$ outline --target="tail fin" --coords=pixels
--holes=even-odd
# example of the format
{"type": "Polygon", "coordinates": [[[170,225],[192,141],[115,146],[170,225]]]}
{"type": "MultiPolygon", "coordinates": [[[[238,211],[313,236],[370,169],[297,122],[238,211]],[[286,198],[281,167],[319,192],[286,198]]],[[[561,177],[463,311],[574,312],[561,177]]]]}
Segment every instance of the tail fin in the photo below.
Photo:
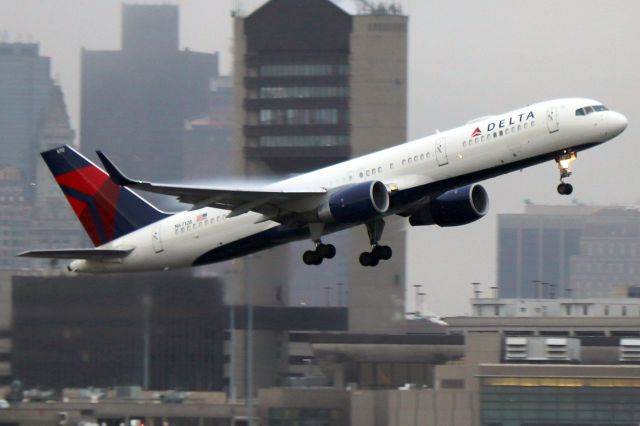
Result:
{"type": "Polygon", "coordinates": [[[95,246],[104,244],[126,234],[171,215],[160,211],[136,194],[127,188],[121,187],[113,183],[108,174],[68,145],[40,153],[95,246]]]}

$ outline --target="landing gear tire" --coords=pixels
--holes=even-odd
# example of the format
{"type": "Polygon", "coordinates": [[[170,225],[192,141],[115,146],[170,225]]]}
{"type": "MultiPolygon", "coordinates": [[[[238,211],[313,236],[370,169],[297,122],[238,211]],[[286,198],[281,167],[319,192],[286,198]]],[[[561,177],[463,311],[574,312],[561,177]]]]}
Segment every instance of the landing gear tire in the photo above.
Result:
{"type": "Polygon", "coordinates": [[[303,262],[308,265],[320,265],[324,259],[332,259],[336,254],[336,249],[334,245],[330,244],[325,244],[319,243],[314,251],[310,250],[304,252],[303,257],[303,262]]]}
{"type": "Polygon", "coordinates": [[[372,253],[377,259],[382,260],[389,260],[392,256],[392,252],[393,254],[391,247],[387,246],[381,246],[377,245],[373,248],[372,253]]]}
{"type": "Polygon", "coordinates": [[[369,266],[373,267],[378,265],[379,261],[378,257],[377,257],[372,253],[368,252],[364,252],[360,254],[359,261],[362,266],[369,266]]]}
{"type": "Polygon", "coordinates": [[[558,193],[562,195],[569,195],[573,192],[573,188],[571,184],[564,182],[564,179],[570,177],[572,174],[571,167],[571,163],[577,159],[577,152],[570,150],[564,150],[561,154],[556,157],[556,161],[559,169],[560,175],[560,183],[557,188],[558,193]]]}
{"type": "Polygon", "coordinates": [[[319,265],[323,262],[323,258],[318,252],[309,250],[304,252],[303,257],[303,262],[308,265],[319,265]]]}
{"type": "Polygon", "coordinates": [[[570,195],[573,191],[573,187],[571,184],[562,182],[558,185],[557,190],[559,194],[564,195],[570,195]]]}
{"type": "Polygon", "coordinates": [[[335,257],[336,253],[336,249],[334,245],[330,244],[319,244],[317,248],[316,249],[317,253],[324,258],[329,259],[331,259],[335,257]]]}

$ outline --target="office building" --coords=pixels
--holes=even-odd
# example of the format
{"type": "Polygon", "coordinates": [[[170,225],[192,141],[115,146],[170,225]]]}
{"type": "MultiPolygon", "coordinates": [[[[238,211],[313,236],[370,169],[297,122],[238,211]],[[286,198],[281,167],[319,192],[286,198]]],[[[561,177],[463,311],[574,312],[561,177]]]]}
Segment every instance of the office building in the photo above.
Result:
{"type": "Polygon", "coordinates": [[[504,214],[498,216],[498,291],[501,298],[604,297],[620,297],[627,293],[627,289],[640,284],[637,273],[640,269],[640,215],[636,208],[573,205],[569,206],[547,206],[527,204],[524,214],[504,214]]]}
{"type": "Polygon", "coordinates": [[[224,182],[235,174],[232,160],[233,156],[233,141],[232,137],[233,123],[232,110],[233,98],[232,77],[222,76],[212,81],[209,94],[209,107],[206,113],[185,121],[184,136],[184,157],[183,161],[184,179],[188,181],[198,181],[218,179],[224,182]]]}
{"type": "Polygon", "coordinates": [[[15,167],[19,173],[19,177],[25,189],[25,195],[30,198],[29,184],[35,181],[36,166],[38,159],[37,154],[39,145],[40,127],[48,108],[53,82],[50,76],[50,59],[39,55],[39,45],[35,43],[15,43],[1,42],[0,47],[0,142],[3,154],[0,159],[0,167],[15,167]]]}
{"type": "Polygon", "coordinates": [[[115,275],[98,277],[86,276],[14,276],[13,281],[13,320],[12,377],[21,380],[27,388],[41,386],[48,388],[79,387],[105,387],[135,385],[148,389],[219,390],[223,388],[224,340],[226,321],[222,307],[222,284],[215,279],[190,277],[182,273],[115,275]]]}
{"type": "MultiPolygon", "coordinates": [[[[234,52],[235,122],[235,159],[239,172],[250,175],[288,174],[310,170],[400,143],[406,139],[406,94],[407,17],[399,14],[351,15],[328,0],[271,0],[248,16],[235,18],[234,52]]],[[[357,262],[358,255],[370,247],[364,226],[339,239],[337,258],[313,269],[301,263],[302,252],[313,247],[310,241],[271,251],[266,265],[278,264],[281,273],[273,277],[272,289],[282,284],[297,285],[289,280],[293,269],[301,266],[315,288],[344,283],[351,294],[351,328],[395,328],[396,301],[404,297],[404,234],[391,218],[382,241],[394,248],[394,258],[376,268],[364,269],[357,262]],[[375,310],[378,322],[365,324],[363,312],[368,309],[375,310]],[[330,281],[316,282],[313,276],[321,276],[330,281]]]]}
{"type": "Polygon", "coordinates": [[[185,121],[209,112],[211,82],[218,76],[218,55],[179,49],[178,30],[178,7],[170,5],[123,5],[122,49],[118,51],[82,51],[81,140],[83,150],[90,156],[97,149],[104,150],[125,173],[151,180],[182,180],[184,171],[183,136],[185,121]]]}
{"type": "MultiPolygon", "coordinates": [[[[383,8],[377,15],[351,15],[329,0],[271,0],[247,16],[236,15],[234,22],[234,162],[239,174],[251,176],[280,176],[312,170],[406,141],[407,57],[407,18],[396,10],[383,8]]],[[[323,288],[342,286],[349,302],[349,328],[357,332],[386,331],[401,332],[403,327],[405,238],[400,219],[389,218],[382,242],[393,247],[394,257],[375,268],[363,268],[358,262],[359,253],[371,249],[365,226],[323,240],[338,247],[336,258],[314,267],[304,265],[301,258],[304,251],[314,247],[310,240],[279,247],[235,262],[235,279],[241,281],[247,277],[261,277],[261,285],[251,290],[251,304],[267,306],[283,306],[289,303],[289,295],[295,293],[292,287],[305,285],[309,298],[296,296],[295,302],[307,305],[327,305],[323,288]]],[[[260,354],[266,379],[280,361],[272,351],[260,354]]],[[[237,305],[247,298],[242,285],[236,285],[230,297],[237,305]]],[[[286,336],[271,336],[264,339],[276,339],[278,345],[286,344],[286,336]]],[[[275,383],[275,377],[261,384],[275,383]]]]}
{"type": "Polygon", "coordinates": [[[604,208],[586,219],[580,243],[580,252],[572,257],[571,267],[570,284],[575,297],[612,297],[617,293],[630,293],[630,289],[640,285],[640,211],[636,208],[604,208]]]}

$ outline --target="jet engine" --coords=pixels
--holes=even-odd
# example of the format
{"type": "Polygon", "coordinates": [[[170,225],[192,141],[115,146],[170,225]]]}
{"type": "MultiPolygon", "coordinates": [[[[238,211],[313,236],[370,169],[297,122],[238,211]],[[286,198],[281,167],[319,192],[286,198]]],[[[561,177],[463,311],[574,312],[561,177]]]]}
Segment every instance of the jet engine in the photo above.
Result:
{"type": "Polygon", "coordinates": [[[409,221],[412,226],[436,225],[444,227],[464,225],[477,220],[486,215],[489,205],[489,199],[486,191],[480,184],[474,184],[448,191],[423,206],[409,217],[409,221]]]}
{"type": "Polygon", "coordinates": [[[349,223],[366,221],[382,214],[386,213],[389,208],[390,202],[389,193],[385,185],[379,181],[370,181],[351,185],[337,189],[329,195],[328,201],[318,209],[317,214],[318,218],[323,222],[330,222],[349,223]]]}

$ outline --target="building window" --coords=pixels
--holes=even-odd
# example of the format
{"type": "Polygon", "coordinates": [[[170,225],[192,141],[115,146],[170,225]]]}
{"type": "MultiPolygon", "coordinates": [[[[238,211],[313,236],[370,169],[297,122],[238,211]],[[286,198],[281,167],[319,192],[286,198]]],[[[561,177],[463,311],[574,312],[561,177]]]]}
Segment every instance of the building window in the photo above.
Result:
{"type": "Polygon", "coordinates": [[[316,136],[261,136],[258,141],[259,146],[264,147],[293,147],[316,146],[340,146],[349,145],[349,136],[322,135],[318,135],[316,136]]]}
{"type": "Polygon", "coordinates": [[[266,65],[260,66],[260,76],[265,77],[290,76],[317,76],[340,75],[349,75],[349,64],[339,64],[335,65],[329,64],[299,64],[295,65],[291,65],[266,65]]]}
{"type": "Polygon", "coordinates": [[[330,86],[326,87],[320,86],[322,87],[264,87],[260,88],[259,97],[265,99],[296,98],[316,98],[339,97],[349,97],[349,88],[340,86],[330,86]]]}
{"type": "Polygon", "coordinates": [[[338,124],[338,109],[296,109],[276,110],[266,109],[259,112],[259,121],[260,125],[299,125],[322,124],[338,124]]]}

